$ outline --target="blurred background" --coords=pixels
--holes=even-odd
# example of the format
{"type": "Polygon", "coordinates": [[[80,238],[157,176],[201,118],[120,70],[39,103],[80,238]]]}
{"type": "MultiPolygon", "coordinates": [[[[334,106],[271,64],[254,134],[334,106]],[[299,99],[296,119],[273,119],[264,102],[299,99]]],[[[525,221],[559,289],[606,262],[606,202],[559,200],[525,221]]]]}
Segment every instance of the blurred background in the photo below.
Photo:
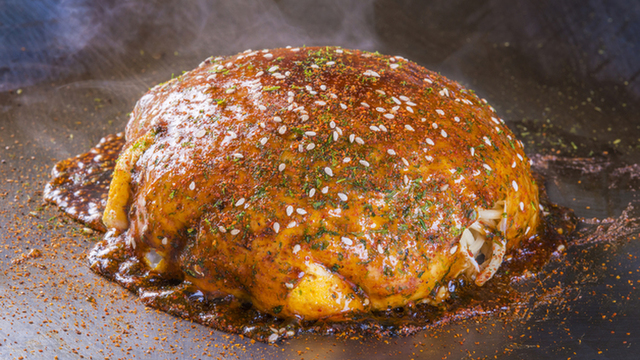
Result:
{"type": "Polygon", "coordinates": [[[52,0],[46,1],[0,0],[0,275],[0,336],[0,358],[150,358],[234,357],[247,358],[399,358],[490,358],[537,359],[546,355],[554,358],[635,359],[640,347],[640,335],[636,322],[640,315],[637,205],[640,175],[640,2],[624,0],[554,1],[546,0],[321,1],[279,0],[232,1],[52,0]],[[41,191],[55,162],[88,150],[105,135],[122,131],[137,99],[154,85],[189,70],[211,55],[229,55],[248,50],[289,46],[337,45],[405,57],[467,86],[489,101],[523,142],[538,171],[544,173],[551,200],[573,209],[581,219],[580,239],[601,241],[596,245],[577,247],[551,265],[557,273],[552,282],[581,285],[568,295],[569,302],[538,308],[536,316],[516,322],[502,322],[499,317],[477,324],[449,324],[436,335],[429,331],[410,337],[379,339],[308,336],[272,347],[229,336],[145,308],[119,287],[98,278],[87,269],[83,256],[99,235],[87,236],[78,224],[57,217],[57,210],[42,205],[41,191]],[[46,245],[58,246],[60,251],[48,249],[40,259],[44,268],[14,260],[46,245]]]}

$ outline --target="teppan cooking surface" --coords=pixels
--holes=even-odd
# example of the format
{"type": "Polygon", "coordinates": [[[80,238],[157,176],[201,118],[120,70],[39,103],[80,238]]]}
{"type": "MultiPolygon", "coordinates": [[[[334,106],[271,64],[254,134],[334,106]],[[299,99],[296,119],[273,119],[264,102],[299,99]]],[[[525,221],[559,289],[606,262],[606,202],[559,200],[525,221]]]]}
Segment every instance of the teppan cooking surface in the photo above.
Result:
{"type": "Polygon", "coordinates": [[[381,358],[636,359],[640,346],[640,256],[638,194],[640,187],[640,120],[638,116],[640,93],[640,5],[626,0],[578,2],[538,1],[272,1],[193,1],[178,5],[171,2],[59,0],[55,1],[6,1],[0,5],[0,214],[0,359],[232,358],[381,358]],[[538,170],[546,175],[551,200],[574,209],[581,220],[573,246],[556,256],[538,279],[524,286],[557,295],[538,299],[536,307],[517,314],[499,314],[445,323],[412,336],[387,338],[331,335],[302,335],[270,346],[216,331],[145,307],[135,296],[90,271],[84,256],[101,234],[90,234],[55,208],[43,204],[41,192],[55,162],[88,150],[106,135],[122,131],[136,100],[150,87],[197,66],[205,57],[289,45],[335,45],[403,56],[468,86],[487,99],[524,143],[538,170]]]}

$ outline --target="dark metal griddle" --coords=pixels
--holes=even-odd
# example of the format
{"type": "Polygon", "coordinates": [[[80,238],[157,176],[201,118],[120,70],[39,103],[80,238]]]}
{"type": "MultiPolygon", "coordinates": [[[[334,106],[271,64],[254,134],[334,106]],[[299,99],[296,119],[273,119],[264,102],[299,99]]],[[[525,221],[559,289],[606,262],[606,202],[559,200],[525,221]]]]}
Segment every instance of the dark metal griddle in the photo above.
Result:
{"type": "Polygon", "coordinates": [[[630,0],[595,0],[586,2],[481,0],[427,1],[310,1],[288,0],[163,2],[130,0],[97,2],[85,0],[0,1],[0,359],[110,359],[273,358],[466,359],[485,358],[516,359],[564,358],[581,359],[636,359],[640,350],[640,236],[638,191],[640,187],[640,4],[630,0]],[[90,272],[83,257],[99,236],[85,234],[82,226],[65,218],[55,207],[43,205],[41,193],[54,162],[85,151],[107,134],[122,131],[136,100],[150,87],[192,68],[208,56],[288,45],[338,45],[405,57],[467,85],[489,101],[523,142],[539,170],[545,173],[551,200],[572,208],[581,219],[582,241],[598,237],[598,244],[575,246],[551,262],[539,282],[545,289],[567,289],[558,300],[553,298],[513,321],[500,316],[457,322],[406,337],[382,338],[306,335],[271,346],[222,333],[144,307],[132,294],[90,272]]]}

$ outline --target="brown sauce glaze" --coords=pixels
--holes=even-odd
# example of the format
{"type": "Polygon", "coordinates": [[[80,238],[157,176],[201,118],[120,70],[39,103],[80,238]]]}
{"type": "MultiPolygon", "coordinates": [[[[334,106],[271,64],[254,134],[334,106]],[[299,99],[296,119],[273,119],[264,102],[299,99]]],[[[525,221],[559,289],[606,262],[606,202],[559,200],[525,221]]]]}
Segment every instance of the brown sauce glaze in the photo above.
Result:
{"type": "MultiPolygon", "coordinates": [[[[515,312],[524,307],[524,312],[539,300],[562,296],[553,289],[540,289],[522,290],[522,283],[533,283],[540,277],[542,268],[558,253],[559,247],[567,246],[577,221],[571,210],[550,203],[541,187],[541,203],[546,213],[536,235],[524,240],[520,247],[508,253],[501,267],[492,280],[480,287],[461,279],[450,281],[447,285],[452,296],[439,306],[412,303],[405,307],[375,312],[342,322],[311,321],[301,322],[283,319],[259,311],[247,303],[243,303],[231,296],[216,299],[208,298],[190,283],[181,279],[165,279],[149,270],[134,254],[133,250],[109,234],[95,246],[88,257],[92,270],[118,283],[139,296],[145,304],[181,318],[185,318],[222,331],[245,335],[260,341],[272,341],[302,333],[339,334],[356,334],[374,336],[407,335],[449,322],[463,320],[492,314],[496,312],[506,313],[515,312]]],[[[118,153],[123,141],[121,136],[113,135],[105,138],[98,146],[87,153],[59,163],[56,167],[56,176],[48,187],[48,201],[55,202],[69,215],[98,229],[91,207],[83,204],[96,199],[103,199],[99,203],[103,208],[109,182],[118,153]],[[91,162],[98,155],[103,155],[98,160],[91,162]],[[70,207],[76,208],[76,212],[69,212],[70,207]]],[[[536,180],[538,184],[545,184],[539,175],[536,180]]]]}

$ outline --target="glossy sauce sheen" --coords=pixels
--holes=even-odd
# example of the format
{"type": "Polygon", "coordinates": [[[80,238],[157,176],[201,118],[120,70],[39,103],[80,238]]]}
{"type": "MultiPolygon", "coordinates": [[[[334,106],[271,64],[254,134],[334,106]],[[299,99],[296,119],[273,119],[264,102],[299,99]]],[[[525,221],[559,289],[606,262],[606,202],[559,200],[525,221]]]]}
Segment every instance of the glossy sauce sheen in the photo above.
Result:
{"type": "Polygon", "coordinates": [[[538,228],[538,191],[521,145],[488,104],[460,85],[404,59],[329,47],[246,52],[232,57],[208,59],[200,67],[149,91],[137,104],[127,128],[121,160],[113,182],[105,220],[120,227],[95,249],[92,259],[96,271],[123,279],[135,272],[131,286],[142,277],[157,278],[164,282],[181,281],[211,300],[230,295],[272,315],[305,319],[348,319],[369,312],[404,306],[432,296],[439,287],[455,279],[465,268],[464,258],[457,244],[462,231],[477,219],[477,208],[491,208],[498,200],[506,200],[506,231],[492,234],[506,242],[507,251],[517,247],[522,239],[533,236],[538,228]],[[324,293],[307,295],[301,291],[317,288],[324,293]]]}

